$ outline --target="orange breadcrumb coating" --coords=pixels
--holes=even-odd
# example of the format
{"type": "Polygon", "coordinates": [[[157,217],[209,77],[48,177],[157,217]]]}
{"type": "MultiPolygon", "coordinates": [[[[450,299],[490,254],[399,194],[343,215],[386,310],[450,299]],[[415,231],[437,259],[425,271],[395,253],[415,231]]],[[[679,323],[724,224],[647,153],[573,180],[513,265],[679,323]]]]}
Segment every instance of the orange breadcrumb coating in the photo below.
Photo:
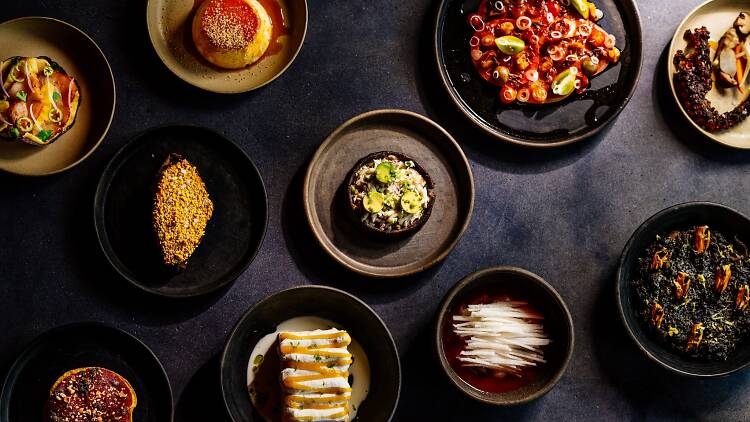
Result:
{"type": "Polygon", "coordinates": [[[196,168],[183,158],[173,154],[167,160],[161,171],[157,186],[152,216],[154,228],[156,232],[165,264],[175,266],[184,267],[191,256],[201,241],[213,212],[213,204],[209,197],[204,184],[196,168]]]}

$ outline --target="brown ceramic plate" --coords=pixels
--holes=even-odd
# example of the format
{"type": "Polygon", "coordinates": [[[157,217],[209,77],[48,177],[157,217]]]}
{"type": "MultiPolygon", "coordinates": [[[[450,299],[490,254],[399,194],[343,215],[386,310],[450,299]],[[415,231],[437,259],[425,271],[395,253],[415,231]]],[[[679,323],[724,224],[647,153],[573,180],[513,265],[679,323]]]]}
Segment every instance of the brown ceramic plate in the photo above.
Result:
{"type": "Polygon", "coordinates": [[[81,101],[74,125],[53,144],[41,147],[15,142],[0,141],[0,169],[15,174],[35,176],[54,174],[70,169],[88,157],[102,141],[108,132],[115,110],[115,83],[111,69],[103,53],[92,39],[76,27],[62,21],[45,17],[25,17],[0,23],[0,60],[14,56],[47,56],[61,65],[68,74],[76,78],[81,90],[81,101]]]}
{"type": "Polygon", "coordinates": [[[320,146],[310,162],[304,182],[303,198],[307,220],[315,236],[325,251],[337,261],[352,271],[371,277],[400,277],[424,270],[442,260],[457,244],[470,222],[474,203],[474,189],[473,178],[469,163],[460,147],[450,134],[434,122],[416,113],[400,110],[376,110],[354,117],[335,130],[320,146]],[[349,172],[358,160],[372,153],[386,150],[401,152],[413,158],[430,174],[435,186],[436,200],[429,220],[415,235],[402,239],[378,239],[365,235],[347,216],[347,202],[341,193],[349,172]]]}
{"type": "Polygon", "coordinates": [[[435,327],[435,350],[441,368],[452,384],[468,397],[484,403],[500,406],[512,406],[527,403],[542,396],[551,390],[564,374],[573,354],[574,344],[574,330],[572,317],[562,297],[552,286],[539,276],[531,272],[520,268],[505,266],[499,266],[478,271],[467,276],[456,284],[445,296],[440,306],[435,327]],[[450,328],[452,316],[457,313],[457,308],[467,300],[471,300],[483,294],[508,296],[515,300],[527,301],[532,307],[544,315],[544,329],[553,342],[543,348],[546,361],[531,378],[528,382],[515,389],[500,393],[486,392],[471,385],[456,372],[448,361],[444,341],[445,334],[450,328]]]}
{"type": "MultiPolygon", "coordinates": [[[[692,30],[704,26],[710,31],[711,39],[718,41],[726,30],[730,28],[741,11],[750,12],[750,0],[709,0],[695,8],[678,26],[670,45],[667,68],[670,87],[674,98],[680,109],[696,130],[712,140],[731,147],[745,149],[750,149],[750,118],[726,131],[711,133],[703,129],[692,121],[685,112],[676,94],[673,77],[676,71],[673,59],[677,51],[685,48],[687,44],[683,37],[688,29],[692,30]]],[[[708,94],[708,98],[719,112],[725,112],[734,108],[745,98],[737,89],[727,90],[723,93],[714,87],[708,94]]],[[[745,83],[746,90],[750,88],[750,84],[745,83]]]]}
{"type": "Polygon", "coordinates": [[[238,93],[253,90],[271,82],[288,68],[300,50],[306,34],[308,13],[306,0],[277,0],[281,8],[289,34],[280,37],[281,49],[274,54],[268,54],[252,66],[237,70],[222,69],[211,64],[198,53],[192,41],[191,28],[194,13],[201,0],[149,0],[147,6],[147,22],[150,39],[158,55],[169,70],[186,82],[201,89],[218,93],[238,93]]]}

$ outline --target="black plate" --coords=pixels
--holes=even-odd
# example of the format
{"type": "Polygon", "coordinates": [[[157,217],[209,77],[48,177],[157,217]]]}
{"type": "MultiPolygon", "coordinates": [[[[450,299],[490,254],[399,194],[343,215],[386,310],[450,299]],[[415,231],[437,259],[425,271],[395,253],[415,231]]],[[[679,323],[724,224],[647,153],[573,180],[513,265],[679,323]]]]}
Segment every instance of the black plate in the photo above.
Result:
{"type": "Polygon", "coordinates": [[[303,286],[282,291],[267,298],[253,306],[239,321],[230,335],[221,359],[221,385],[227,410],[235,422],[262,421],[254,412],[247,388],[247,369],[253,348],[262,337],[275,331],[279,324],[291,318],[303,316],[317,316],[340,324],[362,347],[367,355],[371,370],[371,388],[367,397],[357,411],[356,421],[389,421],[393,416],[399,399],[401,379],[399,359],[396,346],[386,325],[368,305],[350,294],[333,288],[318,286],[303,286]]]}
{"type": "Polygon", "coordinates": [[[192,297],[212,292],[231,283],[250,265],[264,239],[267,223],[267,200],[265,188],[259,172],[245,152],[226,138],[208,129],[194,126],[169,126],[150,130],[137,137],[118,152],[106,168],[100,180],[95,199],[95,225],[100,244],[109,261],[122,276],[134,285],[148,292],[167,297],[192,297]],[[196,166],[214,204],[213,215],[207,226],[204,238],[188,262],[187,269],[177,271],[164,265],[151,222],[151,209],[158,170],[169,153],[178,153],[196,166]]]}
{"type": "Polygon", "coordinates": [[[617,284],[616,293],[619,310],[627,331],[642,351],[651,359],[665,368],[678,374],[696,377],[713,377],[725,375],[737,371],[750,365],[750,339],[746,340],[725,362],[704,362],[683,357],[664,348],[654,340],[645,332],[638,319],[632,304],[632,291],[631,286],[632,274],[638,273],[638,260],[657,235],[676,230],[683,230],[696,225],[707,225],[728,235],[733,232],[746,244],[750,244],[750,219],[737,211],[723,205],[707,202],[692,202],[673,206],[656,214],[644,222],[634,233],[624,248],[617,273],[617,284]]]}
{"type": "Polygon", "coordinates": [[[134,422],[158,422],[171,421],[173,417],[172,391],[166,372],[157,358],[145,344],[125,331],[97,323],[76,323],[52,329],[35,339],[20,355],[10,369],[0,393],[0,422],[31,422],[42,421],[43,407],[54,382],[67,371],[82,367],[99,366],[115,371],[129,381],[136,393],[137,403],[133,418],[134,422]]]}
{"type": "Polygon", "coordinates": [[[567,144],[588,138],[601,130],[619,114],[631,98],[640,74],[642,59],[642,34],[639,12],[633,0],[595,0],[596,6],[604,12],[604,18],[598,23],[617,38],[617,46],[623,51],[619,63],[592,79],[590,89],[582,95],[575,95],[562,102],[543,106],[525,105],[505,105],[498,98],[498,88],[487,83],[478,76],[469,57],[469,42],[472,32],[467,22],[467,15],[477,10],[480,0],[443,0],[438,12],[435,30],[434,46],[438,69],[441,79],[451,98],[461,112],[475,125],[496,138],[513,143],[534,147],[549,147],[567,144]]]}

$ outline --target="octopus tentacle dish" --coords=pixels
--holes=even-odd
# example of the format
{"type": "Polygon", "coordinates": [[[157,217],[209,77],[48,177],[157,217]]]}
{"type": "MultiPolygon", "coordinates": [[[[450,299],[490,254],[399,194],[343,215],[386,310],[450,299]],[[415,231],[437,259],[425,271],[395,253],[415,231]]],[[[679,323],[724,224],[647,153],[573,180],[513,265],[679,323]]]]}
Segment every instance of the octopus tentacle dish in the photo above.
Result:
{"type": "Polygon", "coordinates": [[[742,12],[718,41],[711,40],[711,35],[706,26],[686,31],[684,35],[687,45],[685,49],[677,51],[673,59],[675,70],[673,79],[676,96],[689,118],[699,126],[710,133],[715,133],[729,130],[745,120],[750,112],[750,87],[750,61],[748,60],[750,52],[750,18],[746,12],[742,12]],[[718,111],[718,106],[711,101],[710,97],[735,103],[734,107],[723,112],[718,111]]]}
{"type": "Polygon", "coordinates": [[[560,101],[576,93],[583,93],[590,85],[590,79],[604,71],[619,60],[620,51],[615,45],[617,40],[596,23],[603,15],[602,11],[586,0],[519,0],[482,0],[477,11],[468,16],[468,24],[474,32],[469,41],[471,59],[476,70],[484,81],[499,88],[499,98],[503,103],[546,104],[560,101]]]}

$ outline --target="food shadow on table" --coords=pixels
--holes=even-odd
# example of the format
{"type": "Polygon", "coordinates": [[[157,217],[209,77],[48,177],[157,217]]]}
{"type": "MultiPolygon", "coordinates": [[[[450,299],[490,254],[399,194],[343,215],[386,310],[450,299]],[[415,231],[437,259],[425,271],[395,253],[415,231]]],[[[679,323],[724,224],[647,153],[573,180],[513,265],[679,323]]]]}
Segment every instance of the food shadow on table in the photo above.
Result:
{"type": "Polygon", "coordinates": [[[667,68],[669,61],[673,59],[669,54],[671,44],[667,43],[662,52],[657,63],[653,79],[652,94],[655,99],[654,107],[657,115],[664,120],[671,131],[680,141],[692,151],[712,160],[721,162],[725,164],[746,164],[750,158],[750,150],[743,150],[727,147],[711,140],[697,130],[684,114],[672,95],[667,68]]]}
{"type": "MultiPolygon", "coordinates": [[[[189,106],[191,112],[217,111],[221,110],[230,111],[245,103],[249,97],[256,95],[253,91],[241,94],[230,95],[215,93],[198,88],[184,81],[172,73],[160,59],[153,47],[149,35],[147,21],[145,17],[148,0],[136,0],[121,3],[124,10],[120,12],[126,17],[113,20],[114,24],[121,27],[114,31],[114,39],[120,50],[125,52],[122,60],[117,55],[112,55],[113,62],[121,69],[120,73],[129,73],[147,86],[149,92],[157,94],[160,99],[182,107],[189,106]]],[[[192,40],[185,40],[192,44],[192,40]]]]}
{"type": "MultiPolygon", "coordinates": [[[[303,206],[303,185],[308,162],[304,163],[294,175],[283,199],[282,212],[282,230],[289,252],[309,282],[329,285],[356,295],[360,293],[370,293],[377,294],[398,291],[404,295],[416,290],[423,282],[432,278],[440,269],[442,262],[420,273],[392,279],[377,280],[348,270],[325,253],[308,225],[303,206]]],[[[332,204],[332,212],[341,219],[344,230],[354,230],[358,228],[344,215],[345,211],[332,204]]],[[[375,303],[388,302],[387,298],[380,296],[373,296],[375,303]]],[[[407,240],[395,240],[395,244],[388,240],[381,240],[392,247],[407,240]]]]}
{"type": "MultiPolygon", "coordinates": [[[[231,286],[231,284],[204,296],[177,300],[159,297],[140,290],[131,285],[114,270],[105,257],[99,245],[93,222],[94,218],[94,206],[80,206],[80,204],[92,204],[94,193],[97,187],[98,178],[89,178],[77,192],[72,192],[66,197],[66,201],[70,201],[69,205],[61,204],[60,208],[64,214],[65,226],[65,234],[63,251],[66,261],[70,262],[77,279],[81,281],[81,288],[87,291],[87,294],[95,296],[115,313],[125,315],[128,319],[133,318],[139,323],[151,326],[157,326],[184,321],[202,313],[220,299],[231,286]]],[[[93,173],[100,174],[103,170],[103,166],[93,173]]]]}
{"type": "Polygon", "coordinates": [[[606,384],[618,390],[625,398],[641,420],[645,415],[690,420],[701,420],[711,416],[711,412],[730,402],[740,403],[744,401],[744,393],[750,385],[750,371],[740,371],[732,375],[719,378],[700,380],[680,376],[665,369],[647,358],[627,335],[624,324],[618,313],[615,292],[616,269],[614,266],[604,273],[608,276],[600,282],[604,287],[600,289],[592,314],[588,319],[593,339],[594,356],[606,380],[606,384]]]}
{"type": "Polygon", "coordinates": [[[599,132],[586,140],[552,148],[533,148],[516,145],[496,139],[471,124],[456,107],[443,87],[437,72],[435,53],[433,47],[433,38],[436,19],[441,0],[434,0],[422,18],[417,53],[417,58],[414,62],[418,94],[427,114],[454,136],[471,159],[493,169],[518,174],[535,174],[547,172],[570,165],[590,153],[601,140],[605,138],[612,125],[607,125],[599,132]]]}
{"type": "Polygon", "coordinates": [[[223,400],[220,382],[220,354],[216,354],[203,364],[193,375],[186,385],[180,397],[176,399],[175,412],[175,420],[187,422],[203,422],[207,421],[218,422],[232,422],[226,411],[223,400]]]}

